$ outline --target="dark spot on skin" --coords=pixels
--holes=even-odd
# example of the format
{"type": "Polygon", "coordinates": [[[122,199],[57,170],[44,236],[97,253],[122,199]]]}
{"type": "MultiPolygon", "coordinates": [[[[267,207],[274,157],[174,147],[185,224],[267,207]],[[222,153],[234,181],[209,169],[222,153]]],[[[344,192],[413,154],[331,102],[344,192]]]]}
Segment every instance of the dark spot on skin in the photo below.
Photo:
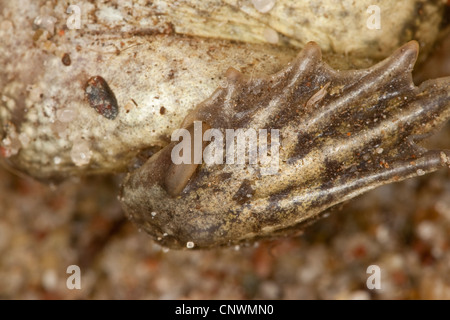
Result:
{"type": "Polygon", "coordinates": [[[274,226],[278,225],[281,220],[282,222],[285,212],[285,211],[279,207],[277,203],[271,203],[267,209],[268,210],[264,212],[264,214],[253,213],[252,215],[255,219],[255,223],[252,229],[253,232],[258,232],[262,229],[267,226],[274,226]]]}
{"type": "Polygon", "coordinates": [[[288,198],[291,194],[296,188],[298,186],[292,185],[285,188],[285,189],[276,194],[273,194],[269,196],[269,202],[270,206],[274,209],[277,209],[278,205],[278,202],[282,200],[283,199],[288,198]]]}
{"type": "Polygon", "coordinates": [[[163,115],[166,113],[166,109],[163,105],[160,109],[160,114],[163,115]]]}
{"type": "Polygon", "coordinates": [[[297,142],[292,153],[287,161],[288,165],[307,155],[313,148],[317,147],[317,144],[315,144],[315,137],[307,133],[299,132],[298,135],[297,142]]]}
{"type": "Polygon", "coordinates": [[[331,188],[337,183],[337,179],[343,175],[343,164],[339,162],[332,160],[326,159],[325,162],[325,171],[322,177],[322,182],[320,188],[322,190],[326,190],[331,188]]]}
{"type": "Polygon", "coordinates": [[[108,119],[113,120],[117,117],[118,113],[118,106],[116,98],[114,94],[110,88],[105,80],[100,76],[94,76],[87,81],[85,88],[85,93],[89,102],[90,106],[96,110],[101,115],[108,119]]]}
{"type": "Polygon", "coordinates": [[[232,173],[226,172],[222,173],[219,176],[222,181],[228,180],[228,179],[232,177],[232,173]]]}
{"type": "Polygon", "coordinates": [[[328,181],[332,181],[336,179],[336,178],[340,176],[342,169],[342,164],[339,162],[332,160],[325,159],[325,171],[324,178],[325,182],[328,181]]]}
{"type": "Polygon", "coordinates": [[[62,63],[66,66],[70,66],[71,64],[71,59],[69,54],[67,53],[65,53],[62,58],[62,63]]]}
{"type": "Polygon", "coordinates": [[[250,200],[253,196],[255,192],[255,191],[252,187],[252,183],[247,179],[245,179],[242,183],[240,187],[233,197],[233,200],[237,201],[240,205],[250,200]]]}

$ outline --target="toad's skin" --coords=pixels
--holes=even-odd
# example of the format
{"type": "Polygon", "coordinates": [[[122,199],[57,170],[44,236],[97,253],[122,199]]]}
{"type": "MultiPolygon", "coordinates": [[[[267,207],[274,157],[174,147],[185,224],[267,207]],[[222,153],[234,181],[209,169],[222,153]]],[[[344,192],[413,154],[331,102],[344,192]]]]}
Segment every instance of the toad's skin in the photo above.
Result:
{"type": "Polygon", "coordinates": [[[189,247],[199,248],[219,246],[289,233],[300,225],[313,220],[326,208],[382,184],[431,171],[447,162],[447,153],[428,153],[413,147],[412,141],[448,120],[448,80],[434,80],[414,89],[409,72],[417,55],[417,44],[411,43],[380,65],[367,70],[338,72],[321,63],[317,46],[310,44],[293,64],[283,69],[311,39],[320,44],[326,61],[339,70],[366,68],[385,58],[400,45],[415,38],[420,44],[422,61],[432,48],[442,27],[445,3],[441,0],[376,1],[382,13],[382,29],[367,29],[371,0],[277,1],[269,12],[261,12],[248,0],[215,0],[99,1],[77,0],[81,16],[80,29],[70,29],[66,23],[71,15],[65,1],[30,0],[12,1],[0,0],[0,163],[41,181],[50,182],[91,174],[114,174],[136,169],[147,156],[161,148],[165,149],[128,177],[124,185],[122,200],[127,213],[160,243],[174,248],[189,247]],[[280,169],[276,175],[259,177],[258,168],[225,166],[173,166],[170,161],[170,135],[184,120],[182,127],[189,127],[195,119],[217,128],[251,128],[280,129],[282,143],[280,169]],[[229,66],[239,69],[245,76],[232,69],[228,73],[228,87],[215,92],[211,98],[201,104],[219,86],[226,87],[224,75],[229,66]],[[274,76],[260,77],[280,71],[274,76]]]}
{"type": "Polygon", "coordinates": [[[193,165],[173,165],[170,153],[177,142],[172,142],[126,178],[121,198],[125,209],[133,220],[163,246],[174,248],[204,248],[234,244],[292,233],[319,217],[324,210],[378,186],[431,172],[450,165],[450,151],[428,151],[414,144],[447,122],[450,117],[450,77],[428,81],[417,87],[413,84],[411,72],[418,55],[418,43],[412,40],[394,52],[390,57],[368,69],[353,71],[336,71],[322,61],[320,48],[314,43],[309,43],[293,62],[276,74],[257,78],[244,75],[233,69],[228,70],[228,87],[217,89],[211,97],[199,105],[183,122],[182,128],[190,128],[194,121],[201,121],[214,129],[279,129],[281,146],[278,173],[264,176],[257,165],[199,165],[196,172],[192,173],[193,165]]]}

